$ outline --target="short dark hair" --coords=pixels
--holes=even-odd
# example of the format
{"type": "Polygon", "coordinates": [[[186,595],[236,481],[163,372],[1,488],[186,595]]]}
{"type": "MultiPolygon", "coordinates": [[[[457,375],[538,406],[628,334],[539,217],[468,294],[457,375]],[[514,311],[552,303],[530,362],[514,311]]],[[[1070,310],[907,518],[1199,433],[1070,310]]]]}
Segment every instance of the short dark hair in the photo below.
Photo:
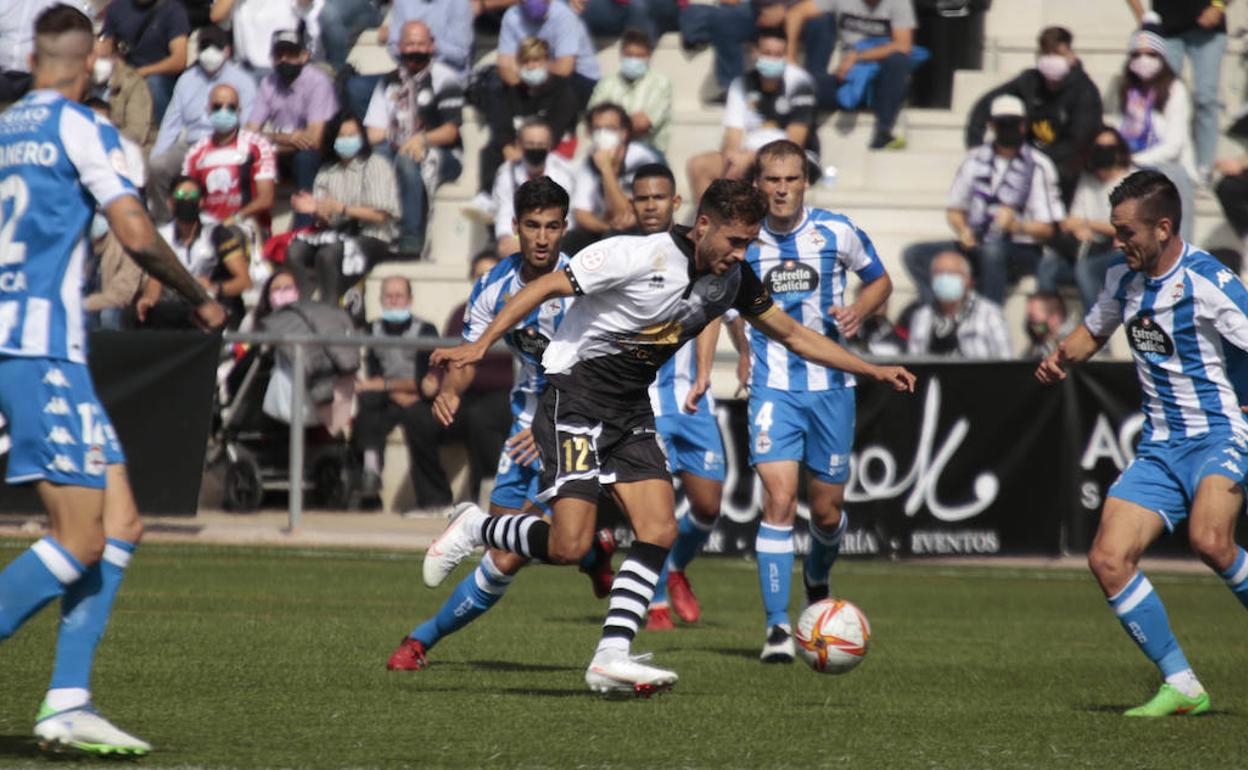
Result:
{"type": "Polygon", "coordinates": [[[623,31],[620,38],[621,45],[621,49],[630,45],[639,45],[644,47],[648,50],[653,51],[653,41],[649,33],[644,30],[636,28],[630,28],[623,31]]]}
{"type": "Polygon", "coordinates": [[[586,116],[586,127],[592,131],[593,122],[596,117],[607,112],[615,112],[619,117],[621,126],[629,137],[632,133],[632,122],[630,117],[626,110],[620,105],[612,102],[603,102],[598,104],[589,110],[586,116]]]}
{"type": "Polygon", "coordinates": [[[770,38],[775,38],[781,40],[787,46],[788,40],[784,30],[776,27],[765,27],[757,30],[754,36],[753,43],[756,45],[765,39],[770,38]]]}
{"type": "Polygon", "coordinates": [[[720,178],[713,181],[707,188],[699,204],[698,217],[705,215],[722,222],[738,222],[752,225],[761,222],[768,212],[767,200],[761,191],[745,180],[720,178]]]}
{"type": "Polygon", "coordinates": [[[1048,290],[1037,290],[1028,296],[1029,300],[1034,299],[1044,302],[1048,307],[1056,308],[1063,320],[1068,317],[1068,311],[1065,299],[1059,292],[1048,290]]]}
{"type": "Polygon", "coordinates": [[[88,39],[94,39],[94,29],[90,18],[77,8],[63,3],[58,3],[41,12],[36,19],[34,26],[34,34],[36,41],[35,51],[37,59],[41,48],[38,44],[40,38],[55,38],[69,33],[76,32],[86,35],[88,39]]]}
{"type": "Polygon", "coordinates": [[[474,255],[470,261],[468,274],[471,279],[476,270],[478,264],[485,260],[492,260],[497,263],[500,260],[493,245],[491,245],[474,255]]]}
{"type": "Polygon", "coordinates": [[[757,151],[755,159],[756,175],[765,160],[780,159],[790,157],[798,157],[806,160],[806,154],[802,147],[788,139],[778,139],[764,145],[757,151]]]}
{"type": "Polygon", "coordinates": [[[363,141],[360,151],[355,157],[363,160],[368,158],[371,154],[371,146],[362,122],[354,113],[347,110],[343,110],[334,115],[326,125],[323,131],[321,154],[326,165],[339,162],[342,158],[333,147],[343,125],[348,122],[355,122],[359,129],[360,135],[363,141]]]}
{"type": "Polygon", "coordinates": [[[644,179],[655,178],[662,178],[667,180],[671,185],[673,192],[676,190],[676,180],[674,175],[669,167],[661,163],[649,163],[641,166],[635,171],[633,178],[633,185],[644,179]]]}
{"type": "Polygon", "coordinates": [[[1038,46],[1040,51],[1045,54],[1052,54],[1061,46],[1071,47],[1073,40],[1073,36],[1069,30],[1060,26],[1052,26],[1044,28],[1038,37],[1038,46]]]}
{"type": "Polygon", "coordinates": [[[108,102],[97,96],[92,96],[85,99],[81,102],[83,106],[98,112],[102,112],[105,116],[109,115],[110,108],[108,102]]]}
{"type": "Polygon", "coordinates": [[[548,208],[561,208],[566,218],[570,205],[569,195],[566,190],[547,176],[541,176],[529,180],[522,184],[516,191],[513,198],[513,208],[517,219],[527,212],[548,208]]]}
{"type": "Polygon", "coordinates": [[[1141,170],[1128,175],[1110,194],[1109,199],[1113,208],[1128,200],[1137,200],[1139,217],[1154,225],[1164,218],[1170,220],[1174,233],[1179,231],[1182,219],[1182,210],[1181,199],[1176,186],[1165,174],[1154,170],[1141,170]]]}

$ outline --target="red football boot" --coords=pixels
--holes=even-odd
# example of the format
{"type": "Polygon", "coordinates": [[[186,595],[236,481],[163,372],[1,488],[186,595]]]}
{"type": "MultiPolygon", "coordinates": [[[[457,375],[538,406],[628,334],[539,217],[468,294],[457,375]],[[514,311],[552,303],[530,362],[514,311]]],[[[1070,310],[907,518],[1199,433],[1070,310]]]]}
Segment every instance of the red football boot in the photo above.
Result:
{"type": "Polygon", "coordinates": [[[648,631],[664,631],[673,630],[674,626],[669,609],[665,604],[661,606],[653,606],[649,609],[647,622],[645,628],[648,631]]]}
{"type": "Polygon", "coordinates": [[[428,667],[428,662],[425,654],[426,650],[423,643],[410,637],[405,637],[386,665],[389,670],[417,671],[428,667]]]}
{"type": "Polygon", "coordinates": [[[595,566],[589,570],[581,569],[590,578],[594,595],[601,600],[609,596],[614,578],[612,563],[612,556],[616,549],[616,541],[610,529],[602,528],[596,534],[596,541],[601,553],[600,558],[595,566]]]}
{"type": "Polygon", "coordinates": [[[696,623],[700,617],[700,606],[683,572],[669,571],[667,587],[670,603],[677,616],[686,623],[696,623]]]}

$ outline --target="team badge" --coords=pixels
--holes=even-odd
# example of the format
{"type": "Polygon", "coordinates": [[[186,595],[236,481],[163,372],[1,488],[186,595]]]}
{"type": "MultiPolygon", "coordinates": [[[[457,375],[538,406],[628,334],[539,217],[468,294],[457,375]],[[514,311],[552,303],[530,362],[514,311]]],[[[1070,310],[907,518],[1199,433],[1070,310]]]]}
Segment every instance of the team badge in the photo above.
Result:
{"type": "Polygon", "coordinates": [[[106,466],[104,453],[102,448],[98,444],[87,450],[84,460],[84,469],[86,474],[96,476],[103,474],[106,466]]]}
{"type": "Polygon", "coordinates": [[[601,269],[605,262],[606,257],[604,249],[595,249],[587,252],[583,252],[577,256],[580,262],[579,266],[589,272],[595,272],[601,269]]]}
{"type": "Polygon", "coordinates": [[[756,454],[766,454],[769,452],[773,445],[768,433],[764,431],[759,433],[755,440],[754,448],[756,454]]]}

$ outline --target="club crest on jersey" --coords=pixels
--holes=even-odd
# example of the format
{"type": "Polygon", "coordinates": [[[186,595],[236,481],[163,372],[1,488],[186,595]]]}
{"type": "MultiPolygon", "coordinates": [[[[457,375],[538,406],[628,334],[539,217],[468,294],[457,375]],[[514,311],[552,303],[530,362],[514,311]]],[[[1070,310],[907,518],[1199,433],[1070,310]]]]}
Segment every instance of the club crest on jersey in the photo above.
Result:
{"type": "Polygon", "coordinates": [[[1218,286],[1219,288],[1223,288],[1226,284],[1234,279],[1234,275],[1228,270],[1222,270],[1216,275],[1218,286]]]}
{"type": "Polygon", "coordinates": [[[1174,345],[1168,334],[1158,325],[1151,315],[1142,314],[1132,319],[1126,326],[1126,330],[1128,341],[1132,349],[1149,361],[1158,362],[1169,359],[1174,353],[1174,345]]]}
{"type": "Polygon", "coordinates": [[[84,470],[88,475],[98,476],[104,473],[106,466],[105,456],[102,448],[97,445],[88,449],[85,455],[84,470]]]}
{"type": "Polygon", "coordinates": [[[795,260],[790,259],[783,261],[776,267],[768,271],[764,278],[764,283],[772,295],[782,297],[786,295],[808,294],[816,290],[819,284],[819,276],[817,271],[810,266],[795,260]]]}

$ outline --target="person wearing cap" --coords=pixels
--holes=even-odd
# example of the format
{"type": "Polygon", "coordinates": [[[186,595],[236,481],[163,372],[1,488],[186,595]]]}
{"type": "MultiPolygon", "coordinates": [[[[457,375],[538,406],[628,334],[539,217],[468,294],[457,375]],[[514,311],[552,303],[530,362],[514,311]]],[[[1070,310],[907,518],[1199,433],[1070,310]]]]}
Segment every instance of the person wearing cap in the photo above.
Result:
{"type": "MultiPolygon", "coordinates": [[[[262,133],[276,151],[280,173],[292,178],[297,191],[310,191],[322,160],[322,139],[325,126],[339,109],[331,79],[320,68],[308,66],[309,54],[302,34],[296,29],[274,32],[272,44],[272,59],[275,70],[261,81],[258,96],[246,119],[246,129],[254,133],[262,133]]],[[[311,217],[296,214],[294,225],[298,227],[312,223],[311,217]]]]}
{"type": "Polygon", "coordinates": [[[278,31],[299,28],[301,21],[301,9],[311,5],[310,0],[214,0],[210,13],[213,24],[227,25],[232,29],[235,58],[258,81],[269,74],[274,67],[271,55],[273,35],[278,31]]]}
{"type": "Polygon", "coordinates": [[[231,60],[231,38],[228,32],[215,24],[200,29],[197,63],[180,76],[150,153],[149,174],[149,208],[155,222],[164,223],[173,218],[167,204],[173,180],[181,174],[182,165],[190,147],[213,133],[208,106],[210,93],[217,85],[230,85],[236,92],[244,115],[251,109],[256,93],[255,81],[243,68],[231,60]]]}
{"type": "Polygon", "coordinates": [[[1055,234],[1057,224],[1066,217],[1060,195],[1057,173],[1052,160],[1026,143],[1027,123],[1025,106],[1017,96],[1004,95],[994,98],[990,111],[994,140],[971,150],[958,168],[948,199],[947,218],[956,240],[918,243],[906,248],[902,256],[924,303],[933,303],[932,262],[938,254],[953,249],[963,252],[974,266],[980,292],[991,301],[1003,306],[1008,282],[1035,271],[1041,257],[1043,244],[1055,234]]]}
{"type": "Polygon", "coordinates": [[[434,59],[436,43],[428,26],[421,21],[409,21],[404,25],[400,40],[401,63],[397,70],[387,75],[377,84],[364,119],[368,141],[378,153],[392,162],[398,179],[402,211],[397,251],[402,258],[417,259],[424,253],[428,220],[432,209],[432,200],[438,186],[457,178],[462,171],[462,144],[460,132],[465,89],[464,82],[455,71],[434,59]]]}
{"type": "MultiPolygon", "coordinates": [[[[1151,5],[1156,24],[1165,43],[1165,55],[1170,68],[1176,72],[1182,72],[1185,58],[1191,61],[1191,73],[1195,110],[1194,136],[1195,140],[1195,161],[1202,174],[1207,174],[1214,161],[1219,134],[1219,93],[1222,64],[1227,45],[1226,10],[1230,0],[1152,0],[1151,5]]],[[[1127,0],[1136,19],[1143,27],[1149,19],[1142,0],[1127,0]]]]}
{"type": "Polygon", "coordinates": [[[1029,119],[1028,143],[1043,152],[1052,160],[1058,171],[1063,201],[1070,204],[1082,170],[1082,159],[1090,147],[1101,123],[1103,105],[1099,89],[1087,74],[1072,48],[1073,38],[1068,29],[1052,25],[1040,32],[1035,67],[1027,69],[1013,79],[989,91],[975,103],[966,128],[965,145],[968,149],[982,145],[989,120],[991,104],[996,97],[1008,94],[1023,100],[1029,119]]]}
{"type": "Polygon", "coordinates": [[[1156,170],[1166,175],[1179,191],[1182,207],[1180,234],[1186,240],[1193,238],[1195,215],[1195,180],[1199,178],[1191,135],[1191,97],[1183,80],[1171,66],[1167,57],[1167,45],[1155,14],[1146,14],[1144,26],[1135,32],[1131,39],[1127,61],[1106,105],[1107,120],[1118,128],[1132,153],[1131,160],[1137,167],[1156,170]]]}

